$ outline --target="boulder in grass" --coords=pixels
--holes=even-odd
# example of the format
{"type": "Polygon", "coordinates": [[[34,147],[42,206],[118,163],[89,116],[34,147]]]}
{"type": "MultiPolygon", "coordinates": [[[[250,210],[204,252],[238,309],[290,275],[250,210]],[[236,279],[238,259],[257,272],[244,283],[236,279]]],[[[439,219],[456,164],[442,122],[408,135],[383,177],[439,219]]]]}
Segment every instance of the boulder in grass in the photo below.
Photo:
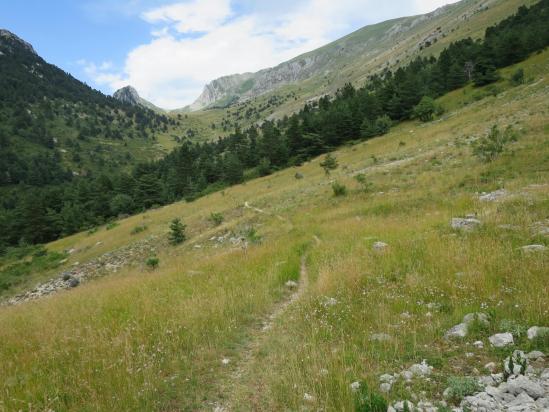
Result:
{"type": "Polygon", "coordinates": [[[373,244],[372,248],[377,251],[381,251],[385,250],[388,246],[388,244],[384,242],[378,241],[373,244]]]}
{"type": "Polygon", "coordinates": [[[456,230],[471,231],[477,227],[481,225],[481,221],[473,217],[467,217],[463,218],[452,218],[451,223],[451,227],[456,230]]]}
{"type": "Polygon", "coordinates": [[[547,247],[543,245],[539,244],[533,244],[531,245],[527,245],[520,248],[523,252],[528,253],[538,252],[542,252],[547,250],[547,247]]]}
{"type": "Polygon", "coordinates": [[[493,347],[501,348],[510,345],[514,344],[514,340],[512,334],[508,332],[504,333],[501,333],[490,336],[489,339],[490,342],[493,347]]]}
{"type": "Polygon", "coordinates": [[[549,336],[549,327],[546,327],[534,326],[530,328],[529,328],[527,332],[527,336],[529,340],[532,340],[536,338],[545,336],[549,336]]]}

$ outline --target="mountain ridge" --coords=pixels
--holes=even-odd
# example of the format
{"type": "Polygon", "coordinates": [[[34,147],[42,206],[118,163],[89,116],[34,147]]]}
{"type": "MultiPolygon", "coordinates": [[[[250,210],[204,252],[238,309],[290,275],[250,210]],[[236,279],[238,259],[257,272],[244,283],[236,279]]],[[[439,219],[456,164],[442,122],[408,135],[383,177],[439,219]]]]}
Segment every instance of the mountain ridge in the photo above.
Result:
{"type": "Polygon", "coordinates": [[[471,36],[478,39],[483,36],[485,27],[499,20],[502,14],[511,14],[521,5],[531,5],[534,1],[501,0],[462,0],[462,1],[440,7],[430,13],[393,19],[366,26],[328,44],[270,68],[263,69],[257,72],[227,75],[213,80],[205,86],[201,95],[189,106],[184,109],[194,111],[216,107],[226,107],[237,101],[244,102],[287,86],[307,84],[305,88],[312,89],[306,98],[332,93],[347,82],[358,84],[365,81],[371,75],[387,69],[394,69],[418,56],[426,56],[439,53],[451,40],[471,36]],[[469,27],[474,20],[479,28],[465,27],[459,23],[466,22],[469,27]]]}

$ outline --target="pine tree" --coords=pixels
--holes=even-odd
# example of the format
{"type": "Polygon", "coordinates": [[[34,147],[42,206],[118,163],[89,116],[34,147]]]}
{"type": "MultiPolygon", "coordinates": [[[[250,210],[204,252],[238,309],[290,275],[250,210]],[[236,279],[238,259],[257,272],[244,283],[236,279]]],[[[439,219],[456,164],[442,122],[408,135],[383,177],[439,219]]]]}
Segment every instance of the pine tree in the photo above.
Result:
{"type": "Polygon", "coordinates": [[[186,236],[185,231],[187,226],[183,224],[179,218],[172,219],[170,226],[170,231],[169,238],[170,244],[175,245],[181,244],[186,240],[186,236]]]}

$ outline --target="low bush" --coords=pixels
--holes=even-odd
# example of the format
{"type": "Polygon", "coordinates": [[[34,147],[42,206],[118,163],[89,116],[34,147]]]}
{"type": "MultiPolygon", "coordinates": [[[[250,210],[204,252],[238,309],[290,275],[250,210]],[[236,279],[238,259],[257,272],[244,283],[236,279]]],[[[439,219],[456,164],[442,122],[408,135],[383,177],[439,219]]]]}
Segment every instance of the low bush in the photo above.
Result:
{"type": "Polygon", "coordinates": [[[347,190],[346,186],[337,182],[334,182],[332,185],[333,194],[337,197],[344,196],[347,194],[347,190]]]}

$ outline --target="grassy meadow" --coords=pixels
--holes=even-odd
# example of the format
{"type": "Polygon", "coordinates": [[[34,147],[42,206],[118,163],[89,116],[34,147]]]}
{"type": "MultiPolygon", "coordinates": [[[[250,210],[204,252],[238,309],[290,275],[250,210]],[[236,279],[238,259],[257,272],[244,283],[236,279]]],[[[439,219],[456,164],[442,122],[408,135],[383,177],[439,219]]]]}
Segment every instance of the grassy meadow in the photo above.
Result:
{"type": "MultiPolygon", "coordinates": [[[[349,388],[356,380],[378,393],[379,374],[397,372],[425,359],[435,368],[430,379],[397,384],[385,397],[388,401],[419,398],[439,400],[450,376],[475,376],[488,361],[500,362],[510,350],[492,349],[486,340],[490,334],[513,330],[517,349],[549,351],[549,341],[525,339],[525,330],[532,325],[549,326],[549,253],[524,253],[519,247],[549,242],[537,229],[549,222],[549,57],[547,50],[522,63],[528,82],[513,88],[506,79],[517,67],[502,71],[504,79],[491,88],[458,90],[439,100],[448,111],[431,123],[406,122],[392,129],[390,134],[335,151],[340,167],[327,176],[319,165],[321,158],[187,203],[182,202],[119,221],[116,227],[71,236],[46,245],[53,252],[75,249],[58,271],[152,236],[166,237],[170,220],[179,216],[187,226],[188,240],[180,246],[168,246],[156,251],[160,264],[156,270],[135,266],[42,300],[0,309],[0,411],[80,411],[303,410],[354,411],[357,394],[349,388]],[[472,142],[488,133],[494,124],[503,129],[510,125],[519,138],[495,161],[485,164],[472,154],[472,142]],[[463,341],[446,341],[442,335],[467,313],[481,311],[491,315],[490,327],[476,329],[463,341]],[[292,293],[286,285],[287,280],[299,281],[302,256],[308,272],[308,288],[263,330],[264,322],[292,293]],[[211,239],[231,232],[238,236],[253,227],[262,239],[246,248],[211,239]],[[483,224],[471,232],[452,230],[450,219],[474,213],[483,224]],[[477,194],[504,188],[509,195],[496,202],[480,202],[477,194]],[[335,197],[331,188],[334,180],[347,187],[347,195],[335,197]],[[215,227],[208,219],[212,212],[224,214],[224,223],[215,227]],[[389,244],[383,251],[371,248],[376,240],[389,244]],[[134,235],[131,230],[146,222],[147,230],[134,235]],[[388,334],[388,340],[372,340],[373,334],[388,334]],[[364,174],[366,190],[353,177],[364,174]],[[470,344],[483,339],[484,350],[470,344]]],[[[51,277],[51,270],[32,274],[22,288],[51,277]]]]}

